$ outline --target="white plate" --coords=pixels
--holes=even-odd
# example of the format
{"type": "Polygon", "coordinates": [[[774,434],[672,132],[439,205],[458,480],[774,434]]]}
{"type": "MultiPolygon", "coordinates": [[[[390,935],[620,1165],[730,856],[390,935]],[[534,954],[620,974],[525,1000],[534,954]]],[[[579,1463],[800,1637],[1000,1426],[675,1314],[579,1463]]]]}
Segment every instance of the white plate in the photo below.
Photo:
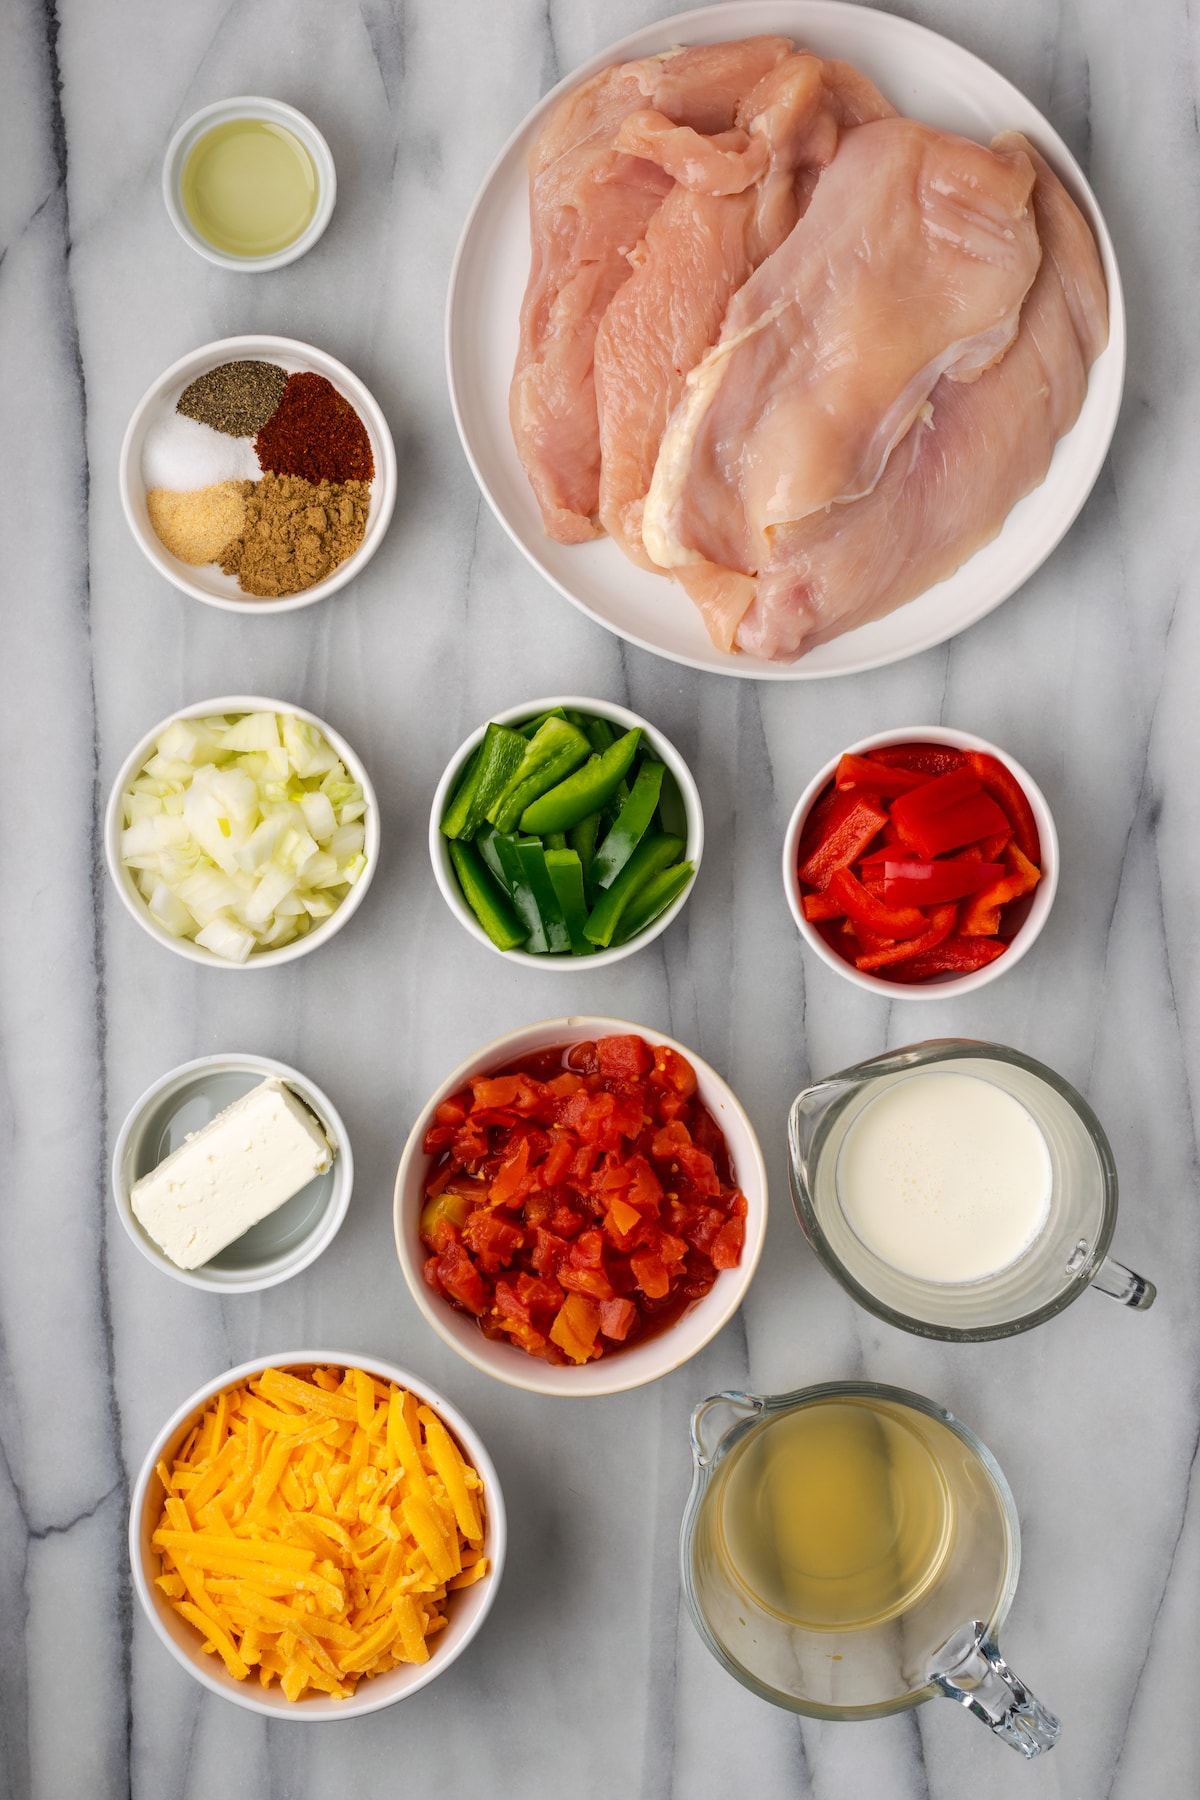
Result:
{"type": "Polygon", "coordinates": [[[653,24],[613,45],[573,72],[536,107],[499,154],[469,214],[457,251],[447,302],[446,353],[451,400],[463,446],[483,493],[517,546],[560,593],[597,622],[650,652],[705,670],[759,679],[800,680],[861,672],[928,649],[976,622],[1018,589],[1051,553],[1078,514],[1103,464],[1119,412],[1125,366],[1125,314],[1112,241],[1093,194],[1065,144],[1035,107],[996,71],[962,48],[908,20],[835,0],[727,0],[653,24]],[[1100,248],[1109,293],[1110,339],[1093,368],[1080,420],[1058,446],[1046,481],[1013,510],[999,536],[948,579],[881,620],[860,627],[786,665],[719,651],[710,643],[696,609],[677,585],[635,567],[610,539],[566,547],[547,538],[511,438],[506,402],[518,344],[518,316],[529,267],[527,157],[530,146],[560,94],[610,63],[689,45],[763,33],[785,34],[813,52],[854,62],[905,114],[985,143],[1002,130],[1021,130],[1050,162],[1087,217],[1100,248]]]}

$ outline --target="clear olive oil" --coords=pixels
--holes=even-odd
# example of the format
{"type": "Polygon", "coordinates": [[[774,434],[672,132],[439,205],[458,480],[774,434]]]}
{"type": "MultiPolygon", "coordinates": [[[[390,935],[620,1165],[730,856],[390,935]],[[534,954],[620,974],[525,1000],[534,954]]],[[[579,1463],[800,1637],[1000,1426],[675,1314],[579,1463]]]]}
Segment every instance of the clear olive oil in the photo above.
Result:
{"type": "Polygon", "coordinates": [[[198,140],[185,160],[181,181],[182,204],[195,230],[217,250],[247,259],[267,256],[285,249],[301,235],[313,217],[318,201],[318,178],[311,157],[301,140],[284,126],[248,116],[215,126],[198,140]]]}
{"type": "Polygon", "coordinates": [[[730,1459],[721,1492],[719,1535],[724,1556],[739,1583],[759,1605],[787,1622],[818,1630],[856,1629],[879,1623],[904,1612],[933,1582],[946,1557],[953,1526],[951,1498],[937,1461],[897,1408],[853,1399],[821,1401],[781,1416],[750,1435],[730,1459]]]}

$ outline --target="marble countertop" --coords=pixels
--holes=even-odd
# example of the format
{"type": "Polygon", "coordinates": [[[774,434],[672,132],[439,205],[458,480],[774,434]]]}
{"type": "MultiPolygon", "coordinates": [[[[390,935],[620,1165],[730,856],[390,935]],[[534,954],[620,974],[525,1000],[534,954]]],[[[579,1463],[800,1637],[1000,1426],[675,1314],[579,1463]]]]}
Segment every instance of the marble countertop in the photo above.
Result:
{"type": "Polygon", "coordinates": [[[361,4],[12,0],[1,23],[0,327],[8,564],[2,661],[8,791],[0,994],[0,1800],[382,1797],[402,1790],[517,1800],[774,1797],[1180,1800],[1200,1785],[1200,1730],[1191,1673],[1200,1564],[1197,1455],[1197,1146],[1192,1096],[1200,1075],[1200,801],[1196,770],[1198,400],[1197,29],[1186,0],[902,0],[896,9],[954,37],[995,65],[1044,109],[1088,170],[1118,246],[1130,317],[1128,389],[1112,452],[1079,523],[1022,593],[956,641],[886,670],[836,682],[771,686],[701,675],[629,648],[563,603],[521,560],[481,500],[456,441],[441,366],[442,297],[461,220],[495,150],[544,89],[598,48],[665,11],[661,0],[361,0],[361,4]],[[587,1403],[551,1403],[489,1381],[436,1338],[411,1305],[390,1245],[391,1180],[414,1110],[452,1065],[493,1034],[573,1008],[619,1014],[685,1040],[727,1076],[758,1126],[773,1188],[768,1250],[744,1309],[698,1359],[649,1390],[587,1403]],[[156,1427],[195,1387],[232,1364],[304,1342],[341,1345],[413,1367],[452,1397],[488,1440],[509,1499],[511,1560],[487,1629],[449,1673],[401,1707],[315,1732],[255,1717],[208,1695],[169,1658],[132,1602],[124,1545],[130,1483],[156,1427]],[[729,1385],[769,1392],[851,1375],[906,1385],[944,1402],[979,1431],[1006,1470],[1021,1509],[1024,1564],[1005,1651],[1065,1724],[1060,1747],[1027,1767],[948,1704],[867,1725],[811,1723],[759,1703],[709,1657],[680,1603],[675,1544],[689,1480],[686,1421],[696,1401],[729,1385]],[[1161,1289],[1145,1317],[1091,1293],[1043,1330],[993,1346],[934,1346],[873,1321],[826,1276],[804,1243],[786,1196],[783,1126],[788,1101],[807,1080],[889,1047],[948,1033],[1007,1041],[1062,1070],[1104,1119],[1126,1186],[1114,1250],[1161,1289]],[[140,556],[119,510],[115,457],[133,404],[164,366],[203,341],[258,330],[310,339],[349,363],[381,400],[398,440],[401,494],[387,544],[362,577],[321,607],[257,621],[208,610],[172,590],[140,556]],[[820,762],[868,730],[941,719],[1008,746],[1044,786],[1062,832],[1063,883],[1043,940],[1014,974],[969,1000],[922,1006],[860,994],[804,953],[779,890],[778,847],[793,800],[820,762]],[[336,724],[366,760],[383,802],[383,862],[361,912],[331,945],[297,965],[242,981],[195,969],[135,929],[103,873],[98,825],[109,782],[133,740],[179,704],[234,689],[286,695],[336,724]],[[658,722],[687,757],[703,792],[709,843],[694,898],[664,939],[601,977],[518,971],[469,941],[437,895],[424,842],[430,794],[451,749],[493,710],[564,688],[624,702],[658,722]],[[107,1161],[125,1109],[160,1072],[221,1049],[270,1053],[306,1070],[344,1111],[358,1171],[342,1234],[315,1267],[273,1291],[223,1301],[164,1279],[119,1230],[107,1161]],[[338,162],[339,205],[318,250],[270,277],[236,277],[202,263],[170,229],[158,188],[165,141],[198,105],[245,91],[278,94],[318,120],[338,162]]]}

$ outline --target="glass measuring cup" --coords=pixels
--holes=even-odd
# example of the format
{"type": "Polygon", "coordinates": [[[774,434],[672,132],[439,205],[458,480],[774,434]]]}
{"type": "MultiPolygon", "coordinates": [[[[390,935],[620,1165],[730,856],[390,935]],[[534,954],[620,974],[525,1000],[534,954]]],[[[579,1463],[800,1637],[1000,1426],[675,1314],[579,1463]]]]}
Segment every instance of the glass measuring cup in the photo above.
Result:
{"type": "Polygon", "coordinates": [[[1153,1304],[1156,1287],[1107,1255],[1117,1216],[1118,1181],[1112,1151],[1100,1123],[1084,1099],[1053,1070],[1005,1046],[949,1038],[915,1045],[857,1064],[801,1092],[789,1113],[789,1172],[794,1206],[807,1237],[823,1263],[860,1304],[894,1326],[940,1340],[982,1341],[1010,1336],[1052,1318],[1091,1284],[1139,1311],[1153,1304]],[[1006,1267],[973,1281],[935,1281],[900,1270],[876,1255],[854,1231],[838,1200],[838,1157],[853,1123],[880,1094],[918,1072],[931,1069],[980,1077],[1012,1096],[1031,1116],[1044,1138],[1050,1165],[1050,1199],[1046,1220],[1029,1246],[1006,1267]]]}
{"type": "Polygon", "coordinates": [[[1054,1746],[1060,1723],[1017,1681],[996,1644],[1016,1588],[1020,1561],[1018,1516],[1011,1491],[994,1458],[974,1434],[945,1410],[912,1392],[868,1383],[838,1381],[770,1398],[730,1391],[703,1401],[692,1415],[690,1437],[695,1475],[681,1530],[681,1573],[685,1598],[702,1639],[726,1669],[761,1698],[801,1714],[833,1720],[872,1719],[907,1709],[942,1694],[958,1701],[1027,1758],[1054,1746]],[[809,1423],[850,1432],[851,1447],[872,1453],[867,1465],[830,1465],[834,1478],[823,1492],[794,1430],[809,1423]],[[719,1436],[710,1415],[721,1407],[733,1414],[719,1436]],[[766,1513],[783,1529],[756,1535],[766,1513]],[[857,1521],[850,1532],[838,1530],[848,1515],[857,1521]]]}

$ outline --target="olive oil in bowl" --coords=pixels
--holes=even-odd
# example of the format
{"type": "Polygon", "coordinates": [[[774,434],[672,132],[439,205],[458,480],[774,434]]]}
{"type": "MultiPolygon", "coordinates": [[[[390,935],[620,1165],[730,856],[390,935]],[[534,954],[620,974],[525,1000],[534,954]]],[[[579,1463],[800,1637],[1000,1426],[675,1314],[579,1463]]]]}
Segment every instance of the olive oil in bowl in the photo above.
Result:
{"type": "Polygon", "coordinates": [[[275,255],[292,244],[307,230],[318,205],[319,181],[311,155],[298,136],[281,123],[246,115],[214,125],[197,140],[185,159],[180,180],[180,196],[186,216],[195,231],[216,250],[249,260],[275,255]]]}

